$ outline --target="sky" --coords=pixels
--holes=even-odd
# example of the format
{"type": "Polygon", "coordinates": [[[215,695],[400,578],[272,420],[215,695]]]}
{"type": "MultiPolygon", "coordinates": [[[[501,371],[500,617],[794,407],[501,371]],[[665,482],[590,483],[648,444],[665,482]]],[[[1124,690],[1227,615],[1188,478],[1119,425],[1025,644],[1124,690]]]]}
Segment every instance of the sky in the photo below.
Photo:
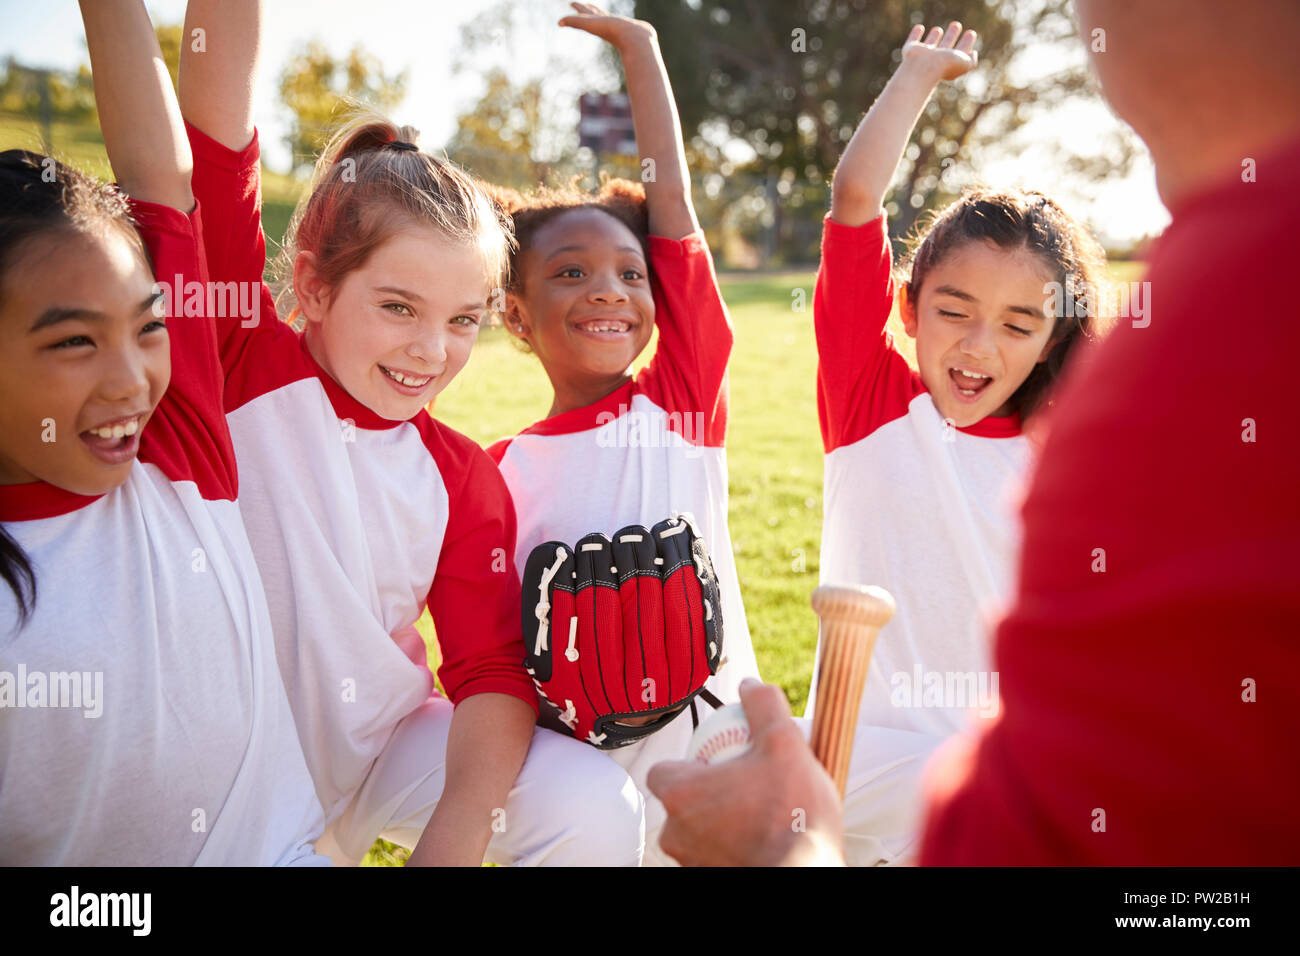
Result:
{"type": "MultiPolygon", "coordinates": [[[[292,53],[313,38],[339,56],[358,43],[381,58],[386,72],[408,71],[406,100],[390,113],[396,121],[418,127],[424,147],[440,148],[455,131],[457,115],[472,106],[482,91],[477,62],[457,73],[461,25],[495,5],[487,0],[266,0],[263,54],[258,79],[255,115],[267,164],[280,170],[288,166],[288,152],[282,141],[289,119],[276,94],[279,72],[292,53]]],[[[1088,213],[1103,241],[1123,243],[1161,231],[1169,219],[1156,194],[1153,169],[1144,149],[1131,176],[1082,189],[1055,176],[1052,150],[1038,145],[1059,131],[1091,131],[1098,140],[1123,126],[1102,103],[1085,104],[1041,118],[1023,131],[1024,144],[1014,158],[983,165],[979,179],[993,186],[1021,186],[1039,189],[1062,202],[1068,210],[1088,213]]],[[[495,65],[508,64],[513,78],[525,80],[542,73],[556,101],[574,103],[581,90],[611,91],[618,81],[599,61],[601,41],[579,32],[550,27],[542,17],[518,32],[523,41],[480,64],[483,72],[495,65]]],[[[12,56],[25,65],[71,69],[87,61],[77,0],[0,0],[0,60],[12,56]]],[[[145,0],[155,23],[180,23],[184,17],[185,0],[145,0]]],[[[568,12],[568,5],[557,0],[553,22],[568,12]]]]}

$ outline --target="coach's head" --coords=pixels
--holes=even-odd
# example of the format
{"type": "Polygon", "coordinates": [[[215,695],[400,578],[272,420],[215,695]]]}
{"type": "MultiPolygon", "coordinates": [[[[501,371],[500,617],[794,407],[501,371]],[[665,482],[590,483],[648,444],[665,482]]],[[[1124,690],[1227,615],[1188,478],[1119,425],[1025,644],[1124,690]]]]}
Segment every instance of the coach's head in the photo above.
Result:
{"type": "Polygon", "coordinates": [[[1295,104],[1300,101],[1300,71],[1295,68],[1295,42],[1300,33],[1300,4],[1292,0],[1252,0],[1246,3],[1225,3],[1221,0],[1184,0],[1177,4],[1136,3],[1131,0],[1075,0],[1079,31],[1110,106],[1143,138],[1155,162],[1158,190],[1166,206],[1172,207],[1199,184],[1240,168],[1248,148],[1258,154],[1294,135],[1297,122],[1295,104]]]}

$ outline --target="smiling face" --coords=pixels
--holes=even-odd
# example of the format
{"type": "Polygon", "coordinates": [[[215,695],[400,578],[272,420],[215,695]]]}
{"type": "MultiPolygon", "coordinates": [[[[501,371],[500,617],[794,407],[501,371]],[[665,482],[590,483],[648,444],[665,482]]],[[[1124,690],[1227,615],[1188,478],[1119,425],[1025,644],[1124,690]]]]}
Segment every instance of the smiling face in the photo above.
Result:
{"type": "Polygon", "coordinates": [[[650,340],[654,325],[654,305],[645,255],[637,236],[622,221],[598,209],[581,208],[561,213],[537,230],[528,246],[519,253],[517,289],[507,299],[507,328],[530,344],[557,390],[587,391],[622,377],[650,340]]]}
{"type": "Polygon", "coordinates": [[[916,353],[920,374],[940,413],[959,427],[967,427],[990,415],[1002,416],[1012,414],[1011,398],[1039,362],[1048,356],[1054,322],[1043,285],[1056,279],[1044,259],[1024,248],[1006,249],[989,240],[971,240],[956,247],[926,272],[917,302],[904,298],[901,311],[907,333],[916,339],[916,353]]]}
{"type": "Polygon", "coordinates": [[[8,265],[0,296],[0,483],[17,484],[40,480],[83,496],[105,494],[125,481],[138,451],[140,435],[170,381],[170,347],[165,322],[153,314],[154,280],[140,247],[115,225],[90,230],[58,229],[32,238],[8,265]]]}
{"type": "Polygon", "coordinates": [[[489,288],[482,251],[474,245],[451,242],[432,227],[409,225],[391,234],[359,267],[347,273],[337,285],[330,289],[316,273],[311,253],[300,253],[296,261],[294,285],[307,326],[307,348],[326,372],[353,397],[385,419],[400,421],[412,418],[442,390],[466,364],[480,325],[488,313],[489,288]]]}

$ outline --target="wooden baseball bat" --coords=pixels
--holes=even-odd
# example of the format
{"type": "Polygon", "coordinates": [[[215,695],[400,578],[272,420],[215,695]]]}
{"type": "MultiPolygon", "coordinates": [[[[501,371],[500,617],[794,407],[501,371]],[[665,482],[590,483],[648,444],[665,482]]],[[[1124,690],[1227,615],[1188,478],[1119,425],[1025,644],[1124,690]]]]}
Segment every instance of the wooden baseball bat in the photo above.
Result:
{"type": "Polygon", "coordinates": [[[836,783],[842,797],[845,791],[861,697],[871,655],[878,632],[894,615],[896,607],[893,597],[881,587],[824,585],[815,589],[810,600],[818,617],[821,648],[811,748],[836,783]]]}

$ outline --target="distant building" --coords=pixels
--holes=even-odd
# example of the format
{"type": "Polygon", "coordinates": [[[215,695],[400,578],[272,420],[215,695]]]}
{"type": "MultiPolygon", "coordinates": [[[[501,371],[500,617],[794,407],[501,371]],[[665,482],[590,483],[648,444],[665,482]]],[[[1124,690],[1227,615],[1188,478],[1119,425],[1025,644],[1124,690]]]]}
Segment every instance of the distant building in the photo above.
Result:
{"type": "Polygon", "coordinates": [[[629,100],[625,93],[606,94],[583,94],[580,98],[580,119],[579,126],[580,146],[590,149],[597,154],[616,154],[637,156],[637,149],[629,100]]]}

